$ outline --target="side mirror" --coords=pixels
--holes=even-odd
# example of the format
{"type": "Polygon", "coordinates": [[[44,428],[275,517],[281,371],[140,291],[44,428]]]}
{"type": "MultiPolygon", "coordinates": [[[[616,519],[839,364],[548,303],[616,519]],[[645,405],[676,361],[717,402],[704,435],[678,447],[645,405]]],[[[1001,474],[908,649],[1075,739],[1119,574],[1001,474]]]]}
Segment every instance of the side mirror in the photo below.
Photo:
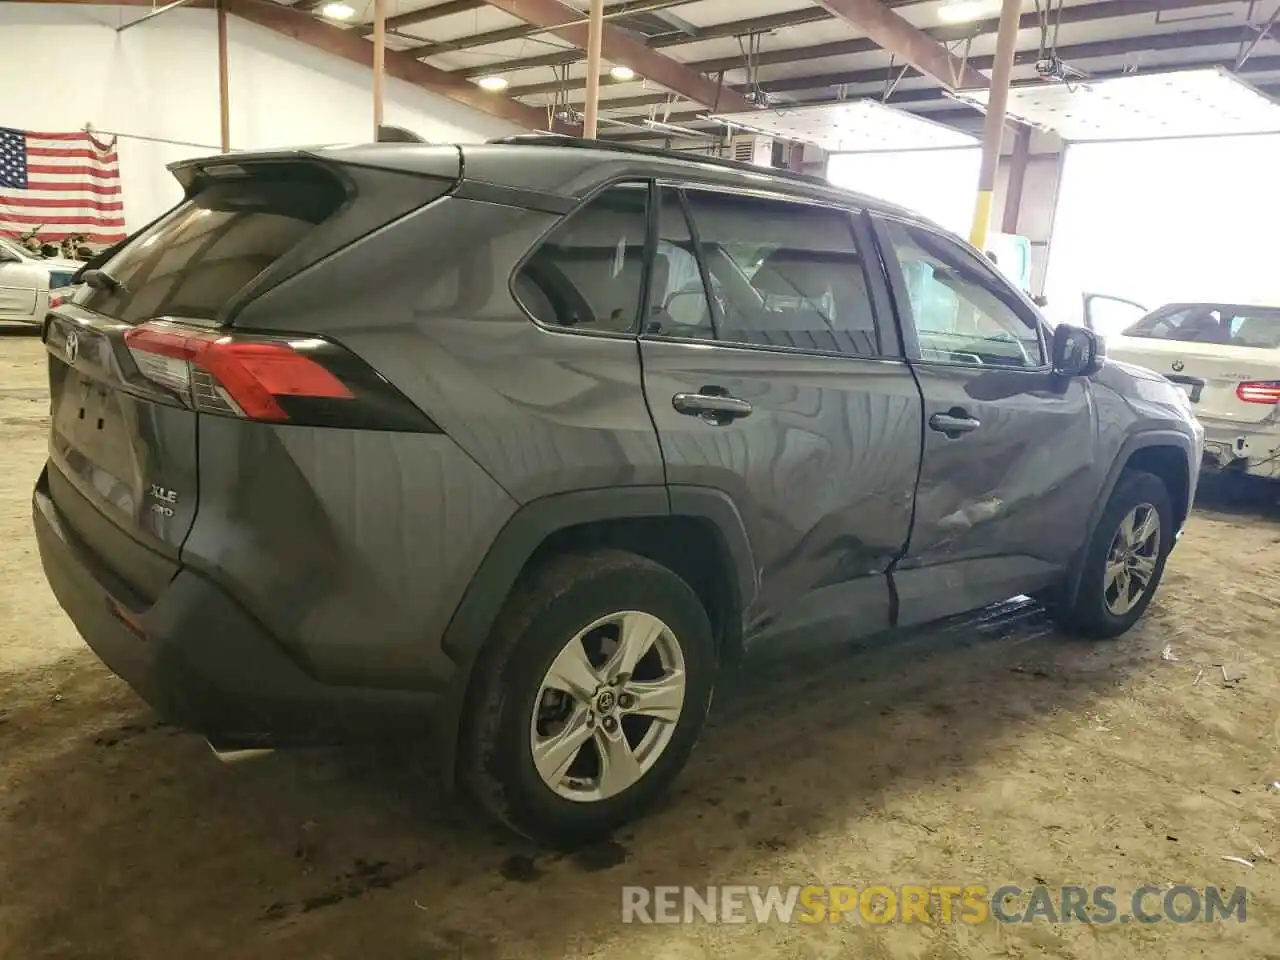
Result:
{"type": "Polygon", "coordinates": [[[1053,330],[1052,356],[1054,372],[1067,377],[1089,376],[1100,370],[1105,357],[1105,348],[1100,338],[1092,330],[1067,324],[1060,324],[1053,330]]]}

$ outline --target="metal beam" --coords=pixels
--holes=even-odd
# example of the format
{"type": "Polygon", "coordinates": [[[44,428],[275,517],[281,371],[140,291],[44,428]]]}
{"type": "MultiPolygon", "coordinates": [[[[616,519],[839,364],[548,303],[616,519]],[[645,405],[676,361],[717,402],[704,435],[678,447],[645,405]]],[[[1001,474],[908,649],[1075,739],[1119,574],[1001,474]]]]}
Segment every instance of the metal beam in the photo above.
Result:
{"type": "MultiPolygon", "coordinates": [[[[1229,45],[1239,41],[1240,27],[1234,26],[1182,33],[1166,33],[1083,43],[1059,47],[1059,55],[1068,62],[1121,55],[1150,50],[1179,49],[1185,47],[1229,45]]],[[[887,73],[886,67],[879,67],[853,71],[784,78],[761,83],[761,89],[772,94],[883,83],[887,73]]],[[[628,98],[605,99],[601,101],[601,110],[664,105],[670,99],[662,93],[628,98]]],[[[1039,54],[1038,49],[1028,49],[1015,54],[1015,64],[1025,66],[1034,64],[1039,54]]],[[[1240,72],[1265,72],[1256,65],[1260,63],[1276,64],[1278,58],[1260,58],[1254,57],[1240,72]]],[[[993,56],[970,58],[970,66],[980,70],[991,69],[996,61],[993,56]]],[[[1233,61],[1221,60],[1197,61],[1205,65],[1220,65],[1228,69],[1233,68],[1233,61]]],[[[523,88],[513,88],[507,92],[516,96],[523,95],[523,88]]],[[[1171,64],[1167,69],[1182,69],[1186,64],[1171,64]]],[[[892,98],[893,102],[902,102],[903,92],[892,98]]],[[[1280,69],[1280,64],[1269,68],[1280,69]]]]}
{"type": "MultiPolygon", "coordinates": [[[[1058,47],[1058,55],[1068,62],[1129,54],[1143,51],[1180,49],[1202,46],[1228,45],[1239,41],[1241,27],[1233,26],[1180,33],[1165,33],[1088,42],[1058,47]]],[[[773,93],[812,89],[822,86],[870,82],[885,77],[885,68],[873,70],[785,78],[761,83],[762,90],[773,93]]],[[[1022,66],[1033,65],[1039,56],[1039,49],[1028,49],[1016,52],[1015,63],[1022,66]]],[[[970,66],[980,70],[992,69],[996,59],[992,56],[970,58],[970,66]]]]}
{"type": "MultiPolygon", "coordinates": [[[[543,28],[535,24],[526,23],[451,40],[429,43],[402,51],[416,57],[426,58],[440,54],[465,50],[497,43],[528,38],[543,33],[543,28]]],[[[694,0],[626,0],[606,8],[604,15],[605,21],[631,15],[659,11],[691,2],[694,0]]],[[[494,68],[490,66],[451,71],[468,76],[481,75],[494,68]]],[[[580,16],[577,22],[587,23],[589,18],[580,16]]]]}
{"type": "MultiPolygon", "coordinates": [[[[1204,6],[1207,0],[1103,0],[1098,2],[1065,7],[1060,12],[1062,24],[1076,24],[1204,6]]],[[[832,18],[824,9],[811,8],[754,20],[739,21],[700,29],[696,35],[679,34],[651,39],[648,45],[658,48],[719,37],[758,32],[832,18]]],[[[761,52],[751,58],[754,65],[765,66],[873,52],[881,48],[867,37],[821,44],[761,52]]],[[[455,71],[461,76],[474,76],[496,71],[509,72],[530,67],[558,65],[582,59],[578,53],[556,53],[455,71]]],[[[998,17],[972,23],[949,25],[924,31],[934,39],[944,43],[998,32],[998,17]]],[[[740,55],[692,62],[687,65],[701,73],[710,74],[747,68],[746,58],[740,55]]],[[[516,98],[563,89],[580,89],[583,83],[577,79],[565,86],[556,81],[510,88],[507,94],[516,98]]],[[[1019,30],[1036,30],[1039,26],[1038,15],[1033,11],[1021,16],[1019,30]]],[[[971,59],[969,63],[977,69],[984,69],[977,60],[971,59]]]]}
{"type": "MultiPolygon", "coordinates": [[[[931,88],[901,91],[894,96],[890,105],[928,113],[929,118],[969,116],[981,127],[982,114],[970,106],[956,107],[941,111],[931,108],[956,102],[939,89],[931,88]]],[[[1253,59],[1240,74],[1280,72],[1280,56],[1253,59]]],[[[696,127],[707,111],[702,109],[685,109],[671,113],[667,119],[672,123],[696,127]]],[[[1178,64],[1169,70],[1185,70],[1218,67],[1230,69],[1232,61],[1219,59],[1204,59],[1178,64]]],[[[830,103],[836,99],[830,96],[789,103],[788,107],[807,106],[830,103]]],[[[1126,70],[1102,70],[1090,75],[1096,80],[1126,75],[1126,70]]],[[[642,122],[647,118],[641,114],[612,119],[634,124],[642,122]]],[[[609,139],[637,139],[631,134],[612,134],[609,139]]],[[[1270,87],[1263,85],[1257,87],[1265,92],[1280,90],[1280,85],[1270,87]]],[[[619,101],[604,101],[601,106],[606,107],[619,101]]],[[[854,95],[851,99],[863,99],[866,97],[854,95]]],[[[1145,73],[1163,71],[1153,68],[1145,73]]],[[[877,85],[882,82],[882,77],[874,81],[877,85]]],[[[1024,84],[1014,83],[1014,88],[1024,84]]],[[[719,126],[712,121],[709,126],[719,126]]]]}
{"type": "Polygon", "coordinates": [[[922,72],[931,75],[949,89],[964,88],[978,88],[987,86],[987,78],[951,53],[936,40],[895,13],[878,0],[817,0],[821,5],[839,18],[860,29],[885,50],[901,58],[922,72]]]}
{"type": "MultiPolygon", "coordinates": [[[[85,6],[108,6],[156,8],[156,0],[7,0],[16,3],[85,6]]],[[[198,8],[214,8],[214,0],[192,0],[192,2],[183,5],[198,8]]]]}
{"type": "MultiPolygon", "coordinates": [[[[955,101],[939,95],[937,90],[911,92],[916,95],[909,101],[900,101],[894,105],[903,107],[928,119],[977,134],[981,132],[984,115],[969,107],[949,107],[945,109],[933,109],[955,101]]],[[[698,119],[707,112],[701,110],[671,114],[670,122],[692,130],[705,131],[723,129],[723,123],[698,119]]],[[[664,133],[647,131],[611,134],[604,139],[626,142],[632,142],[664,139],[664,133]]],[[[1280,83],[1256,84],[1256,89],[1269,96],[1280,97],[1280,83]]],[[[1094,77],[1101,79],[1126,75],[1122,70],[1098,72],[1094,77]]],[[[1229,66],[1229,61],[1205,61],[1186,68],[1215,65],[1229,66]]],[[[809,101],[792,106],[807,106],[833,102],[829,99],[809,101]]],[[[1280,57],[1276,57],[1271,65],[1268,72],[1280,70],[1280,57]]],[[[644,118],[622,118],[623,122],[635,124],[644,118]]]]}
{"type": "MultiPolygon", "coordinates": [[[[627,66],[646,79],[695,101],[721,111],[734,112],[749,110],[752,106],[737,92],[724,88],[711,79],[639,42],[612,24],[603,23],[602,56],[613,64],[627,66]]],[[[588,45],[588,25],[581,23],[581,12],[557,0],[486,0],[491,5],[528,22],[542,25],[549,32],[581,49],[588,45]]]]}
{"type": "MultiPolygon", "coordinates": [[[[703,28],[695,28],[693,32],[677,31],[648,38],[645,44],[656,49],[681,43],[701,41],[729,36],[764,33],[784,27],[830,19],[830,14],[818,7],[703,28]]],[[[535,36],[543,31],[539,27],[529,25],[503,29],[428,45],[408,51],[423,57],[451,51],[469,49],[494,43],[535,36]]],[[[558,65],[575,61],[578,57],[572,50],[482,66],[471,67],[453,71],[466,76],[482,75],[495,69],[507,70],[558,65]]],[[[615,19],[635,14],[665,10],[691,3],[699,0],[625,0],[607,7],[605,19],[615,19]]],[[[904,7],[926,2],[931,0],[884,0],[890,7],[904,7]]],[[[876,49],[875,44],[869,44],[869,49],[876,49]]],[[[716,70],[704,70],[700,72],[712,73],[716,70]]]]}
{"type": "MultiPolygon", "coordinates": [[[[688,43],[768,32],[789,27],[833,19],[828,12],[818,7],[806,7],[798,10],[700,28],[691,33],[679,31],[648,38],[645,42],[650,48],[659,49],[688,43]]],[[[580,54],[570,51],[517,59],[487,66],[483,70],[490,71],[499,67],[505,71],[559,65],[576,62],[582,58],[580,54]]],[[[904,5],[925,0],[898,0],[894,5],[904,5]]],[[[478,72],[482,68],[467,68],[458,72],[463,74],[478,72]]],[[[869,49],[878,49],[876,45],[867,41],[869,49]]]]}
{"type": "MultiPolygon", "coordinates": [[[[486,7],[484,0],[449,0],[447,2],[390,17],[386,21],[386,28],[393,31],[460,13],[470,12],[486,7]]],[[[370,27],[366,35],[372,32],[370,27]]]]}
{"type": "MultiPolygon", "coordinates": [[[[394,51],[387,51],[385,59],[386,74],[474,109],[532,130],[545,129],[549,126],[544,108],[528,106],[502,96],[483,91],[469,81],[394,51]]],[[[372,68],[374,47],[360,36],[358,31],[342,29],[320,21],[303,12],[294,10],[276,3],[253,0],[224,0],[229,13],[344,59],[372,68]]]]}
{"type": "Polygon", "coordinates": [[[123,24],[115,29],[118,34],[125,30],[150,20],[174,9],[189,4],[192,0],[173,0],[173,2],[168,3],[163,6],[154,8],[148,13],[138,18],[123,24]]]}

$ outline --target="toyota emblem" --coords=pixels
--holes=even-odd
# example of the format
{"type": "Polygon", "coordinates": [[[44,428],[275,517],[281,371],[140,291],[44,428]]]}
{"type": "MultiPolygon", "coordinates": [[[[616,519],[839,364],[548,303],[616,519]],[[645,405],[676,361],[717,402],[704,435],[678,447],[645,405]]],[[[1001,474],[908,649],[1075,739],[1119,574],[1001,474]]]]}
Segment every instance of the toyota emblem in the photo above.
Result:
{"type": "Polygon", "coordinates": [[[1177,372],[1181,372],[1184,368],[1184,362],[1181,360],[1174,360],[1172,363],[1172,367],[1173,371],[1177,372]]]}
{"type": "Polygon", "coordinates": [[[73,330],[68,333],[65,339],[64,346],[67,359],[70,363],[74,363],[77,359],[79,346],[78,339],[78,334],[73,330]]]}

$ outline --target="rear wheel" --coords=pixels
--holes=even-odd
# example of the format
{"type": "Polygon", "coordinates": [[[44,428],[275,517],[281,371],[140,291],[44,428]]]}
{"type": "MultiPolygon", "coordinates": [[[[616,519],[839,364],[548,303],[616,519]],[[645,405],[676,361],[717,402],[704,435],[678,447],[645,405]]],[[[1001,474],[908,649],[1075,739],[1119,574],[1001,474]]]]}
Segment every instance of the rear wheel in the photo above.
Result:
{"type": "Polygon", "coordinates": [[[670,570],[642,557],[616,549],[553,558],[526,577],[505,604],[490,644],[478,665],[466,719],[461,760],[463,780],[488,811],[518,832],[540,842],[563,846],[595,840],[640,813],[674,778],[684,764],[701,729],[710,702],[715,665],[711,628],[706,612],[692,589],[670,570]]]}
{"type": "Polygon", "coordinates": [[[1167,488],[1157,476],[1142,471],[1126,470],[1121,476],[1086,549],[1080,585],[1073,605],[1049,604],[1050,612],[1070,627],[1086,635],[1099,638],[1115,637],[1127,631],[1143,615],[1159,584],[1174,535],[1173,517],[1167,488]]]}

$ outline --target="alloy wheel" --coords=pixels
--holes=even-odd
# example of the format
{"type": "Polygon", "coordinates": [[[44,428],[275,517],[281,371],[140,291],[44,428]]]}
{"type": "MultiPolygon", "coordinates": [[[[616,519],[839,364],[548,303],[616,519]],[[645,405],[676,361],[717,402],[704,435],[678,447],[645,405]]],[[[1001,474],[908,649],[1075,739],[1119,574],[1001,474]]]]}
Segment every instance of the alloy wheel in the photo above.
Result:
{"type": "Polygon", "coordinates": [[[671,741],[684,706],[686,687],[685,663],[680,643],[669,627],[657,617],[639,611],[621,611],[600,618],[578,633],[563,647],[543,677],[531,717],[530,744],[534,765],[545,784],[562,798],[579,802],[595,802],[615,796],[639,781],[657,761],[671,741]]]}
{"type": "Polygon", "coordinates": [[[1131,509],[1122,520],[1113,538],[1107,554],[1104,576],[1103,601],[1114,616],[1123,616],[1131,612],[1150,588],[1161,547],[1161,529],[1159,513],[1151,503],[1141,503],[1131,509]]]}

